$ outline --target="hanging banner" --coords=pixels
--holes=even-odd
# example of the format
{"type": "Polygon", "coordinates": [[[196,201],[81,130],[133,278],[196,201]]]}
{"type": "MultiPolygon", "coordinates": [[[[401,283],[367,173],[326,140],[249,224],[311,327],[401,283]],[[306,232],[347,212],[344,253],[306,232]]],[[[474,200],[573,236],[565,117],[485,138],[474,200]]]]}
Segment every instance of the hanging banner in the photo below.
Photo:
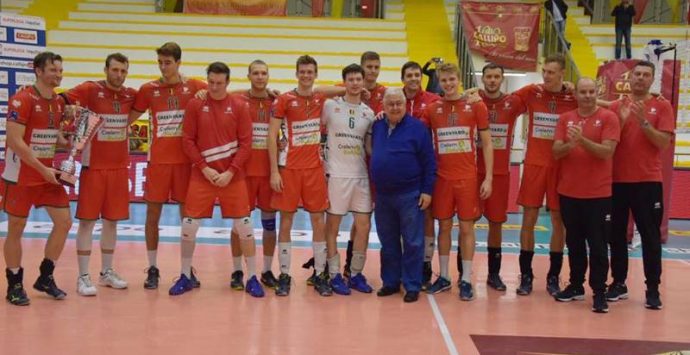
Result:
{"type": "MultiPolygon", "coordinates": [[[[129,173],[129,194],[130,202],[143,202],[144,189],[146,181],[147,155],[145,154],[130,154],[129,159],[130,164],[128,169],[129,173]]],[[[66,192],[71,200],[77,200],[79,193],[79,182],[78,180],[74,187],[64,186],[66,192]]],[[[55,162],[66,160],[68,154],[63,151],[55,153],[55,162]]],[[[76,176],[79,177],[81,170],[81,163],[78,158],[76,162],[76,176]]],[[[4,170],[4,161],[0,161],[0,171],[4,170]]]]}
{"type": "Polygon", "coordinates": [[[259,16],[285,16],[287,0],[184,0],[184,13],[203,14],[230,15],[259,16]]]}
{"type": "Polygon", "coordinates": [[[513,69],[529,71],[535,71],[537,67],[539,27],[541,4],[502,3],[462,1],[461,5],[463,28],[471,49],[480,53],[488,60],[509,69],[513,69]]]}
{"type": "Polygon", "coordinates": [[[598,93],[598,97],[603,100],[610,101],[618,100],[624,95],[630,94],[631,92],[630,80],[633,68],[638,61],[639,60],[620,60],[616,61],[611,61],[598,67],[597,75],[598,93]]]}
{"type": "Polygon", "coordinates": [[[39,53],[45,51],[46,47],[45,22],[43,18],[0,12],[0,161],[4,161],[5,156],[6,124],[7,107],[9,99],[21,86],[33,84],[35,77],[33,71],[33,58],[39,53]]]}
{"type": "MultiPolygon", "coordinates": [[[[671,210],[672,183],[673,179],[675,148],[676,139],[674,134],[667,149],[662,152],[663,195],[664,213],[662,221],[661,232],[662,243],[664,243],[668,240],[669,221],[671,210]]],[[[657,71],[662,70],[661,83],[661,95],[671,101],[674,117],[674,126],[676,125],[678,114],[678,103],[681,66],[679,61],[668,60],[664,60],[660,63],[662,68],[656,68],[657,71]]]]}
{"type": "Polygon", "coordinates": [[[634,23],[640,23],[640,22],[649,2],[649,0],[633,0],[633,5],[635,9],[636,14],[634,18],[634,23]]]}
{"type": "MultiPolygon", "coordinates": [[[[630,80],[632,75],[632,70],[638,60],[620,60],[606,63],[598,68],[597,81],[599,85],[599,98],[608,101],[616,100],[631,92],[630,80]]],[[[679,61],[667,60],[662,60],[655,71],[660,74],[660,81],[661,95],[672,103],[674,123],[677,119],[679,87],[681,70],[679,61]]],[[[668,239],[668,224],[671,213],[671,197],[672,183],[674,172],[673,163],[675,151],[675,135],[668,148],[662,152],[662,166],[664,198],[663,203],[665,207],[662,223],[662,243],[668,239]]],[[[629,229],[629,239],[632,239],[632,225],[629,229]]]]}

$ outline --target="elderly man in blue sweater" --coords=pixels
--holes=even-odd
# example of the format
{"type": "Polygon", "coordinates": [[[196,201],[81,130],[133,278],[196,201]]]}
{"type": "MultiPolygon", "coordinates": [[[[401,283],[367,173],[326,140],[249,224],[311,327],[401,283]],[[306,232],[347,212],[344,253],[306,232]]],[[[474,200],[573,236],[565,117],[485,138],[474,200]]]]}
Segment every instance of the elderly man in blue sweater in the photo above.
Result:
{"type": "Polygon", "coordinates": [[[401,282],[405,290],[404,302],[417,302],[421,287],[424,252],[424,218],[423,211],[430,206],[432,192],[436,174],[436,165],[431,135],[428,129],[417,119],[406,113],[406,97],[400,88],[388,88],[384,94],[383,103],[385,115],[383,119],[375,122],[372,128],[372,153],[370,166],[372,179],[376,190],[375,221],[378,235],[382,245],[381,254],[381,275],[384,286],[377,292],[377,296],[387,296],[399,293],[401,282]]]}

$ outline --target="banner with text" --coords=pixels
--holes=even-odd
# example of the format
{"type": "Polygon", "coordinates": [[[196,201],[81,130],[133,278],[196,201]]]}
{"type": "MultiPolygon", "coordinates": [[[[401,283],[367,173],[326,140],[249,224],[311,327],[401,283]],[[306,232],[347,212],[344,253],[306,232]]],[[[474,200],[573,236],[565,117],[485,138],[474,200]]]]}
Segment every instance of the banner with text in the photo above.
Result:
{"type": "Polygon", "coordinates": [[[286,10],[287,0],[184,0],[184,13],[207,14],[230,15],[261,16],[286,16],[286,10]]]}
{"type": "Polygon", "coordinates": [[[462,15],[463,28],[471,49],[480,53],[488,60],[506,68],[530,71],[536,70],[538,53],[539,24],[541,4],[503,3],[464,1],[460,3],[462,15]]]}
{"type": "Polygon", "coordinates": [[[4,161],[5,157],[6,125],[6,118],[9,99],[19,87],[33,84],[35,77],[33,71],[33,57],[46,49],[45,20],[39,17],[24,16],[8,13],[0,12],[0,161],[4,161]]]}

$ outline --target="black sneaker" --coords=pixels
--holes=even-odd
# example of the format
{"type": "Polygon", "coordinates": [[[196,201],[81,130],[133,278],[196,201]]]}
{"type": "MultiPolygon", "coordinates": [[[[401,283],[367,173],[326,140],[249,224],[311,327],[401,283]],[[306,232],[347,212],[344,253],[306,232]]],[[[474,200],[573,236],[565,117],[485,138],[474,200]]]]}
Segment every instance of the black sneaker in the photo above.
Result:
{"type": "Polygon", "coordinates": [[[201,284],[201,283],[196,276],[195,271],[195,270],[192,266],[190,274],[190,281],[192,285],[193,288],[200,288],[201,284]]]}
{"type": "Polygon", "coordinates": [[[499,274],[489,274],[487,278],[487,285],[492,288],[498,291],[506,291],[507,287],[506,286],[503,282],[499,274]]]}
{"type": "Polygon", "coordinates": [[[8,287],[6,299],[10,304],[18,306],[26,306],[30,304],[30,300],[27,295],[21,283],[17,283],[11,288],[8,287]]]}
{"type": "Polygon", "coordinates": [[[605,294],[607,301],[614,302],[619,300],[623,300],[628,299],[628,291],[627,286],[623,283],[615,282],[608,286],[607,292],[605,294]]]}
{"type": "Polygon", "coordinates": [[[596,313],[608,313],[609,309],[605,294],[601,293],[593,295],[593,302],[592,311],[596,313]]]}
{"type": "Polygon", "coordinates": [[[314,278],[314,287],[315,291],[319,293],[320,296],[325,297],[332,296],[333,292],[333,291],[324,273],[323,273],[318,276],[314,278]]]}
{"type": "Polygon", "coordinates": [[[423,268],[422,281],[422,285],[420,289],[425,290],[431,286],[432,270],[431,262],[424,262],[423,268]]]}
{"type": "Polygon", "coordinates": [[[144,283],[144,288],[147,289],[157,289],[159,284],[160,275],[159,270],[156,266],[150,266],[147,270],[147,277],[144,283]]]}
{"type": "Polygon", "coordinates": [[[314,286],[315,282],[316,277],[317,278],[316,272],[314,269],[311,276],[307,278],[306,283],[307,286],[314,286]]]}
{"type": "Polygon", "coordinates": [[[239,270],[237,270],[231,274],[231,279],[230,286],[233,290],[242,291],[245,289],[244,283],[243,280],[243,271],[239,270]]]}
{"type": "Polygon", "coordinates": [[[516,293],[519,295],[525,296],[531,294],[531,293],[533,289],[533,276],[531,275],[520,275],[520,284],[518,288],[516,289],[516,293]]]}
{"type": "Polygon", "coordinates": [[[645,307],[652,310],[660,310],[664,307],[660,299],[660,295],[658,291],[647,291],[645,292],[646,298],[645,307]]]}
{"type": "MultiPolygon", "coordinates": [[[[302,265],[302,268],[307,269],[314,268],[315,260],[313,257],[306,262],[302,265]]],[[[312,274],[306,281],[307,286],[314,286],[314,279],[317,277],[315,268],[312,274]]],[[[324,270],[324,271],[328,277],[329,274],[329,268],[327,263],[324,270]]]]}
{"type": "Polygon", "coordinates": [[[554,275],[547,277],[547,281],[546,288],[547,292],[552,296],[556,296],[560,291],[561,293],[559,277],[554,275]]]}
{"type": "Polygon", "coordinates": [[[400,288],[398,287],[392,287],[384,286],[377,291],[377,296],[379,297],[383,297],[390,296],[396,294],[400,292],[400,288]]]}
{"type": "Polygon", "coordinates": [[[585,299],[585,292],[583,287],[579,286],[575,286],[571,284],[567,286],[564,290],[560,291],[553,296],[556,301],[565,302],[573,301],[577,300],[580,301],[585,299]]]}
{"type": "Polygon", "coordinates": [[[291,284],[291,278],[288,274],[282,273],[279,276],[278,281],[278,285],[275,290],[276,295],[279,296],[288,296],[290,292],[291,284]]]}
{"type": "Polygon", "coordinates": [[[417,302],[419,297],[419,292],[415,291],[408,291],[404,296],[404,302],[406,303],[410,303],[417,302]]]}
{"type": "Polygon", "coordinates": [[[43,277],[39,276],[39,277],[36,281],[33,286],[38,291],[44,292],[52,297],[57,300],[61,300],[65,298],[67,294],[65,292],[58,288],[54,280],[53,275],[48,275],[47,277],[43,277]]]}
{"type": "Polygon", "coordinates": [[[275,277],[271,270],[261,273],[261,276],[260,280],[266,287],[275,289],[278,285],[278,281],[275,277]]]}

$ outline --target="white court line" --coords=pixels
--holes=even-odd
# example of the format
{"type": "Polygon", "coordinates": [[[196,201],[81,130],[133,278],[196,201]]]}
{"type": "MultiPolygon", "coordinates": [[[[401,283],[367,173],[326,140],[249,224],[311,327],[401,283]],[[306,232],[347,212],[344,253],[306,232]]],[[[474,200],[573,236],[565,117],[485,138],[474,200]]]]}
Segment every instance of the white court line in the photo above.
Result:
{"type": "Polygon", "coordinates": [[[459,353],[456,348],[444,319],[438,306],[433,295],[427,294],[427,297],[431,306],[433,313],[447,347],[450,355],[458,355],[459,353]]]}

